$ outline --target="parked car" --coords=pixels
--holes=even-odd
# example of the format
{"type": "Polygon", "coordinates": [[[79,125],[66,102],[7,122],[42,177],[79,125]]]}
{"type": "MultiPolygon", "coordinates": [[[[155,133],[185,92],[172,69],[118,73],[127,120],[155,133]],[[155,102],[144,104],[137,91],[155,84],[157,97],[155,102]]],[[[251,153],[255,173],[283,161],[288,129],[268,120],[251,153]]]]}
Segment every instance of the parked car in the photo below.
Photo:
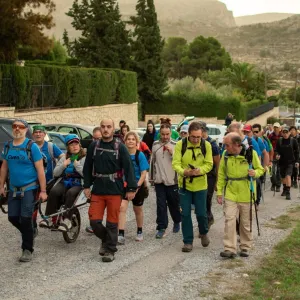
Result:
{"type": "Polygon", "coordinates": [[[222,146],[223,143],[223,139],[226,133],[227,128],[225,125],[211,124],[207,124],[208,130],[208,135],[214,139],[215,139],[218,145],[221,146],[222,146]]]}
{"type": "Polygon", "coordinates": [[[54,143],[64,154],[65,152],[66,154],[67,150],[65,143],[65,135],[61,134],[57,132],[47,132],[50,140],[50,142],[54,143]]]}
{"type": "Polygon", "coordinates": [[[61,133],[62,135],[73,134],[77,134],[79,137],[83,148],[88,148],[88,147],[93,140],[93,130],[95,126],[84,125],[78,124],[69,124],[65,123],[67,124],[48,124],[44,125],[47,131],[61,133]]]}

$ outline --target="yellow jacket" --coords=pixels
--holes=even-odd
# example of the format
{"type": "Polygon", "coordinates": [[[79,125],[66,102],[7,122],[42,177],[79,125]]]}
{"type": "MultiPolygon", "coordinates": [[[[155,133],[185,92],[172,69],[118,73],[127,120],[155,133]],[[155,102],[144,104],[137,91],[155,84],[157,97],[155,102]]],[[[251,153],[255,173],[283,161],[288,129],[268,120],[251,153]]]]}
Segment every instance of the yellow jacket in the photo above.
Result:
{"type": "MultiPolygon", "coordinates": [[[[222,196],[225,188],[225,199],[236,202],[250,202],[250,180],[248,176],[249,165],[245,157],[241,155],[235,156],[228,156],[227,163],[227,173],[226,175],[225,159],[226,151],[224,151],[223,155],[220,162],[219,171],[218,169],[217,195],[222,196]],[[244,178],[248,177],[248,179],[238,181],[234,180],[230,180],[230,178],[244,178]],[[228,182],[226,179],[228,176],[228,182]]],[[[253,168],[256,172],[255,178],[253,176],[254,191],[256,194],[256,178],[258,178],[264,174],[264,170],[262,166],[256,151],[253,149],[253,156],[252,160],[253,168]]]]}
{"type": "Polygon", "coordinates": [[[192,183],[188,182],[191,180],[188,178],[186,178],[186,190],[194,192],[207,189],[207,178],[206,174],[212,170],[213,166],[212,150],[210,142],[205,141],[206,153],[205,158],[203,155],[200,146],[200,141],[198,145],[194,145],[187,140],[187,148],[182,158],[181,154],[182,146],[182,140],[177,142],[173,156],[172,166],[179,176],[179,187],[182,188],[183,186],[184,170],[189,168],[188,164],[192,164],[195,168],[199,168],[202,176],[194,178],[192,183]],[[197,160],[193,160],[193,151],[188,148],[193,148],[196,159],[197,160]]]}

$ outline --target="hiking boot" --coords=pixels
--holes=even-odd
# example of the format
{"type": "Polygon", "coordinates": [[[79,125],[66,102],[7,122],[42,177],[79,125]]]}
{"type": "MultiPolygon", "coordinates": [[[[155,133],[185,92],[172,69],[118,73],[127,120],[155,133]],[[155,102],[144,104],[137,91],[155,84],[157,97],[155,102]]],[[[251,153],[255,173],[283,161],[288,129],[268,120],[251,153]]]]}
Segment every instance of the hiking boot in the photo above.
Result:
{"type": "Polygon", "coordinates": [[[249,257],[249,253],[248,250],[244,249],[243,248],[239,254],[241,257],[249,257]]]}
{"type": "Polygon", "coordinates": [[[102,257],[102,261],[105,262],[111,262],[115,259],[114,254],[115,253],[106,252],[102,257]]]}
{"type": "Polygon", "coordinates": [[[44,228],[51,228],[53,224],[51,219],[44,219],[39,223],[39,227],[44,228]]]}
{"type": "Polygon", "coordinates": [[[85,229],[86,232],[92,234],[94,233],[92,227],[91,226],[87,226],[85,229]]]}
{"type": "Polygon", "coordinates": [[[286,188],[285,190],[284,188],[281,194],[281,196],[286,196],[287,192],[286,188]]]}
{"type": "Polygon", "coordinates": [[[101,256],[104,256],[107,251],[103,245],[102,243],[99,251],[99,255],[101,256]]]}
{"type": "Polygon", "coordinates": [[[235,258],[236,256],[236,254],[228,250],[224,250],[226,251],[222,251],[220,254],[221,257],[226,258],[235,258]]]}
{"type": "Polygon", "coordinates": [[[178,233],[180,230],[180,223],[174,223],[173,228],[173,233],[178,233]]]}
{"type": "Polygon", "coordinates": [[[292,185],[293,187],[293,188],[297,189],[298,187],[297,181],[294,181],[292,185]]]}
{"type": "Polygon", "coordinates": [[[208,246],[210,243],[210,241],[206,233],[205,235],[201,235],[199,236],[201,239],[201,243],[203,247],[208,247],[208,246]]]}
{"type": "Polygon", "coordinates": [[[68,232],[72,227],[72,223],[70,219],[66,218],[60,223],[60,224],[58,228],[58,231],[64,232],[68,232]]]}
{"type": "Polygon", "coordinates": [[[25,249],[24,251],[23,249],[22,255],[19,259],[20,262],[30,262],[32,259],[32,254],[29,250],[25,249]]]}
{"type": "Polygon", "coordinates": [[[156,239],[161,239],[165,237],[166,236],[166,232],[165,229],[161,229],[157,231],[156,235],[156,239]]]}
{"type": "Polygon", "coordinates": [[[286,193],[286,200],[291,200],[290,192],[288,190],[286,193]]]}
{"type": "Polygon", "coordinates": [[[193,248],[193,245],[191,244],[184,244],[184,246],[182,248],[182,252],[191,252],[193,248]]]}
{"type": "Polygon", "coordinates": [[[118,238],[118,245],[124,245],[125,243],[125,237],[123,235],[119,235],[118,238]]]}
{"type": "Polygon", "coordinates": [[[280,187],[276,187],[276,192],[280,192],[280,187]]]}
{"type": "Polygon", "coordinates": [[[142,240],[143,242],[143,233],[138,233],[135,239],[135,241],[141,242],[142,240]]]}

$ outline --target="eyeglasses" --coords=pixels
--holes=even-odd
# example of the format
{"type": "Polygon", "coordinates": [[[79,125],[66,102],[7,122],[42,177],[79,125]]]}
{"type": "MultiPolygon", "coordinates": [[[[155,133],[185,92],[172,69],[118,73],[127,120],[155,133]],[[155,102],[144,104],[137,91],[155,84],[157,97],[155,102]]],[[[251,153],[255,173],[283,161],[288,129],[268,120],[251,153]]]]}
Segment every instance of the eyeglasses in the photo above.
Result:
{"type": "Polygon", "coordinates": [[[256,134],[260,132],[258,131],[253,131],[253,133],[257,133],[256,134]]]}
{"type": "Polygon", "coordinates": [[[12,128],[15,129],[20,128],[18,129],[23,129],[28,128],[24,125],[16,124],[12,124],[12,128]]]}

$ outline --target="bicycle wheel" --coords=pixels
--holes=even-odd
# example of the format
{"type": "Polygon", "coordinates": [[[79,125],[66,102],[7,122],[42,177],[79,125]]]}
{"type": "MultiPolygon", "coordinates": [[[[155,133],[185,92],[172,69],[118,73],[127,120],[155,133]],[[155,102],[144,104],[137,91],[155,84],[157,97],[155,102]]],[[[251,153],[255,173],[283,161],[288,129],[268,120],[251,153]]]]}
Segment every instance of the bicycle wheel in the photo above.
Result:
{"type": "Polygon", "coordinates": [[[72,217],[71,219],[72,223],[72,227],[69,231],[65,232],[63,232],[63,236],[64,240],[68,243],[74,243],[77,239],[79,235],[80,231],[81,223],[81,219],[79,211],[77,208],[74,208],[72,212],[72,217]]]}

